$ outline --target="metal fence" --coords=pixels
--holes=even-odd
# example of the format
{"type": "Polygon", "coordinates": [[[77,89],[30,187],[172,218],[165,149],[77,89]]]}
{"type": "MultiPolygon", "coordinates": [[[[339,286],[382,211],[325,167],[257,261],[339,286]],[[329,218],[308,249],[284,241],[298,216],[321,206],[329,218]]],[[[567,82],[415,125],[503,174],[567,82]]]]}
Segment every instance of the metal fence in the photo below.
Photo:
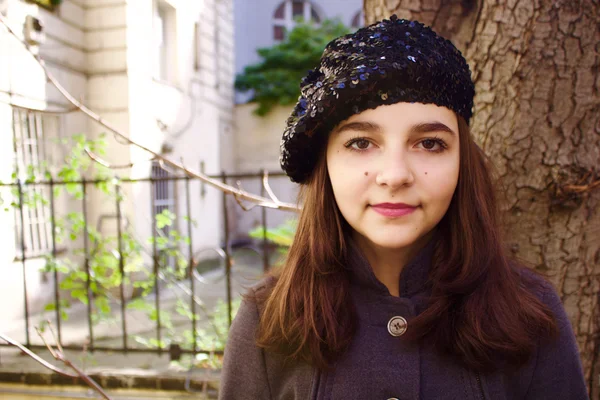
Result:
{"type": "MultiPolygon", "coordinates": [[[[198,314],[199,300],[197,267],[199,260],[196,256],[198,251],[205,248],[194,240],[192,214],[194,194],[191,189],[193,184],[201,186],[197,196],[205,194],[205,184],[198,179],[179,176],[155,174],[151,177],[142,179],[47,181],[4,183],[0,184],[0,190],[10,190],[14,199],[12,204],[15,215],[15,241],[18,247],[15,265],[21,265],[23,270],[24,316],[24,345],[33,350],[45,348],[44,344],[32,342],[32,328],[27,276],[27,262],[34,258],[44,257],[51,262],[70,252],[69,248],[62,248],[57,244],[58,210],[56,188],[80,187],[79,195],[69,200],[69,208],[79,203],[82,220],[82,260],[78,268],[85,273],[84,298],[82,302],[86,308],[87,339],[80,343],[64,343],[62,322],[64,291],[60,287],[63,277],[57,267],[49,270],[54,302],[54,321],[58,342],[64,349],[75,350],[123,352],[168,353],[172,359],[178,359],[181,354],[218,353],[222,350],[203,348],[197,342],[198,325],[202,322],[198,314]],[[155,346],[137,346],[131,342],[126,307],[134,299],[127,296],[127,255],[124,250],[126,231],[131,228],[123,209],[123,193],[127,185],[150,185],[150,202],[147,206],[150,211],[152,228],[148,235],[151,246],[150,262],[143,263],[153,279],[152,292],[156,314],[153,322],[155,346]],[[104,345],[95,337],[94,306],[95,297],[93,288],[98,284],[90,265],[93,245],[88,234],[93,224],[90,220],[90,192],[99,185],[113,185],[114,195],[108,200],[113,201],[116,223],[115,257],[118,261],[119,284],[115,299],[120,317],[120,344],[104,345]],[[169,234],[169,230],[157,229],[157,213],[163,209],[157,206],[157,195],[165,183],[171,187],[180,187],[176,197],[184,212],[177,215],[181,230],[188,238],[182,251],[186,258],[185,276],[177,282],[185,290],[190,313],[189,327],[192,333],[191,343],[185,345],[172,341],[166,346],[161,345],[166,337],[161,311],[161,303],[165,288],[161,278],[164,268],[171,262],[157,244],[161,235],[169,234]],[[41,207],[27,202],[35,192],[41,207]]],[[[225,193],[221,193],[222,230],[220,246],[214,250],[223,260],[223,284],[229,325],[232,318],[232,269],[233,251],[230,224],[237,205],[229,200],[225,193]]],[[[271,257],[276,248],[267,241],[266,231],[262,238],[252,242],[265,272],[269,269],[271,257]]],[[[234,181],[261,181],[263,173],[223,175],[211,176],[226,183],[234,181]]],[[[269,210],[263,207],[255,208],[260,214],[260,225],[267,227],[269,210]]],[[[268,175],[277,178],[285,175],[276,172],[268,175]]],[[[264,187],[260,193],[265,196],[264,187]]],[[[164,194],[158,199],[164,201],[164,194]]],[[[10,346],[1,342],[0,346],[10,346]]]]}

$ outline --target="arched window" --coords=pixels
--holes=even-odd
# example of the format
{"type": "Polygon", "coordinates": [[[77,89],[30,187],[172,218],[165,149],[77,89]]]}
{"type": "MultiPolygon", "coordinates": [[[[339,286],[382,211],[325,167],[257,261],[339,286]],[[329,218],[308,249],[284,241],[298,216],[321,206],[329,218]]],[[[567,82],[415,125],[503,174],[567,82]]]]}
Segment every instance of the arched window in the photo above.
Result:
{"type": "Polygon", "coordinates": [[[307,0],[285,0],[275,10],[273,17],[273,36],[274,40],[279,41],[285,39],[285,31],[293,29],[296,19],[300,18],[305,21],[309,21],[310,20],[316,23],[320,23],[323,20],[321,14],[311,2],[307,0]]]}
{"type": "Polygon", "coordinates": [[[351,27],[355,29],[357,29],[364,26],[364,18],[363,11],[361,10],[357,12],[352,19],[351,23],[351,27]]]}

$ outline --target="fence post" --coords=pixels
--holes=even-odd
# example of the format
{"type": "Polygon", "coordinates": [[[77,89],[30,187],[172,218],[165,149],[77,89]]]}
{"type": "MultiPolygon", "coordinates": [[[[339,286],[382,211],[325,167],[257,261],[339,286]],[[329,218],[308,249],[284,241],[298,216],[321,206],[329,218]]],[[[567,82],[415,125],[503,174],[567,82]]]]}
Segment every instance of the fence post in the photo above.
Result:
{"type": "Polygon", "coordinates": [[[56,266],[56,255],[57,257],[55,232],[56,224],[55,217],[54,184],[52,176],[49,181],[50,199],[51,232],[52,260],[54,267],[53,275],[54,281],[55,310],[56,316],[56,321],[58,336],[58,344],[62,347],[61,321],[59,285],[58,284],[58,272],[56,266]]]}
{"type": "Polygon", "coordinates": [[[87,212],[87,181],[82,179],[82,207],[84,227],[84,264],[87,276],[86,283],[87,307],[89,341],[90,351],[94,352],[94,343],[92,319],[92,306],[93,296],[91,288],[91,279],[92,275],[90,270],[89,255],[89,238],[87,212]]]}
{"type": "Polygon", "coordinates": [[[190,179],[189,175],[186,175],[185,183],[186,203],[186,209],[188,220],[187,228],[188,242],[188,271],[190,282],[191,297],[192,327],[193,353],[196,354],[197,348],[196,328],[197,324],[196,315],[195,288],[195,280],[193,272],[194,267],[192,233],[192,223],[190,183],[190,179]]]}
{"type": "MultiPolygon", "coordinates": [[[[261,223],[263,227],[263,244],[262,242],[263,250],[263,272],[267,274],[269,267],[269,256],[268,252],[267,229],[267,222],[266,207],[261,207],[261,223]]],[[[264,197],[265,195],[265,187],[262,182],[262,178],[263,178],[266,171],[264,168],[261,172],[261,196],[264,197]]]]}
{"type": "Polygon", "coordinates": [[[157,245],[156,207],[155,203],[156,197],[155,177],[154,175],[150,177],[151,191],[151,217],[152,225],[151,229],[152,233],[153,270],[154,278],[155,300],[155,306],[157,319],[156,332],[158,354],[161,354],[162,345],[161,338],[162,340],[161,330],[160,307],[159,273],[160,273],[157,245]]]}
{"type": "Polygon", "coordinates": [[[126,317],[125,306],[124,283],[125,278],[124,265],[124,261],[122,245],[122,234],[121,225],[122,219],[120,202],[121,204],[120,184],[118,181],[115,185],[116,197],[117,225],[117,237],[119,260],[119,267],[121,280],[120,285],[121,311],[122,323],[123,345],[124,352],[127,353],[128,346],[127,343],[127,336],[126,317]]]}
{"type": "Polygon", "coordinates": [[[29,308],[27,294],[26,266],[26,254],[25,237],[24,206],[24,200],[23,189],[21,180],[17,178],[17,184],[19,199],[19,207],[21,230],[20,234],[21,238],[21,246],[23,277],[24,303],[25,320],[26,346],[29,347],[31,346],[30,337],[29,314],[29,308]]]}
{"type": "MultiPolygon", "coordinates": [[[[224,237],[225,265],[227,301],[228,309],[228,320],[230,326],[232,322],[232,311],[231,278],[231,259],[229,251],[229,232],[227,202],[227,194],[222,191],[223,218],[224,224],[224,237]]],[[[222,182],[227,185],[227,177],[224,171],[222,171],[222,182]]]]}

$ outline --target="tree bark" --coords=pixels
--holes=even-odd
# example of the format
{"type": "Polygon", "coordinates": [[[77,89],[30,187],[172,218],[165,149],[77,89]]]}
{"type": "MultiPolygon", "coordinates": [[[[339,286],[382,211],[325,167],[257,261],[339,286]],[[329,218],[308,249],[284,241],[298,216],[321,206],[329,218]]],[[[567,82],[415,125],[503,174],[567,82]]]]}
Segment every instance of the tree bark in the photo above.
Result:
{"type": "Polygon", "coordinates": [[[507,238],[514,255],[530,264],[552,281],[561,295],[576,334],[591,399],[600,400],[600,310],[599,306],[600,280],[600,83],[600,5],[596,0],[364,0],[364,13],[368,24],[396,13],[401,18],[419,20],[454,42],[467,58],[476,86],[475,113],[471,123],[472,134],[494,163],[504,188],[503,213],[507,238]]]}

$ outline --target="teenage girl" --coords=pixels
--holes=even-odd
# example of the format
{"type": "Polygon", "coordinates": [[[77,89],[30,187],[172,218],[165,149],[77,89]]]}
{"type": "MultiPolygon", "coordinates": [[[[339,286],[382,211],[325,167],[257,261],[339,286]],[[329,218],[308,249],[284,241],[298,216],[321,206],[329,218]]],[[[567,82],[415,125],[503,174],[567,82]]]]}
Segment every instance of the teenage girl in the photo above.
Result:
{"type": "Polygon", "coordinates": [[[418,22],[392,17],[332,41],[325,49],[318,68],[301,81],[301,96],[287,123],[281,144],[281,165],[293,181],[300,184],[301,211],[296,235],[283,266],[250,290],[231,327],[222,370],[220,399],[234,400],[279,399],[397,399],[582,400],[588,398],[577,345],[559,296],[548,281],[510,259],[501,237],[494,186],[486,157],[470,136],[469,127],[473,107],[474,87],[466,61],[453,44],[418,22]]]}

